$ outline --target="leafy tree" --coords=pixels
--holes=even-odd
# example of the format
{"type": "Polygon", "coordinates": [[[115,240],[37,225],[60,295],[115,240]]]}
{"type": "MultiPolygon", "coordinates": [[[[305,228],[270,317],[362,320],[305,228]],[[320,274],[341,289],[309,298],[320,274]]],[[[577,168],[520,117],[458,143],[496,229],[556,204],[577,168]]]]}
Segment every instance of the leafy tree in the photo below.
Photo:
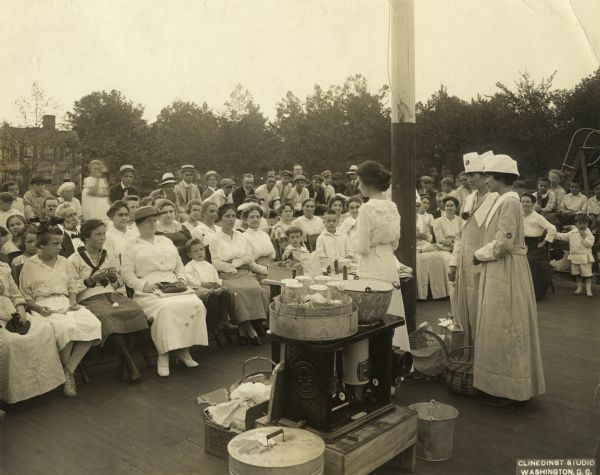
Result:
{"type": "Polygon", "coordinates": [[[78,133],[80,139],[82,159],[86,163],[93,159],[102,159],[111,172],[118,171],[119,166],[126,163],[134,165],[138,169],[147,168],[149,136],[148,126],[143,116],[144,108],[140,105],[135,105],[124,97],[121,92],[113,90],[109,92],[103,91],[90,93],[74,103],[73,111],[67,113],[68,121],[74,131],[78,133]]]}
{"type": "Polygon", "coordinates": [[[174,170],[183,164],[194,164],[199,170],[205,170],[219,168],[220,159],[219,142],[219,120],[205,102],[201,107],[192,102],[177,100],[167,107],[163,108],[151,128],[152,136],[152,156],[158,170],[174,170]]]}

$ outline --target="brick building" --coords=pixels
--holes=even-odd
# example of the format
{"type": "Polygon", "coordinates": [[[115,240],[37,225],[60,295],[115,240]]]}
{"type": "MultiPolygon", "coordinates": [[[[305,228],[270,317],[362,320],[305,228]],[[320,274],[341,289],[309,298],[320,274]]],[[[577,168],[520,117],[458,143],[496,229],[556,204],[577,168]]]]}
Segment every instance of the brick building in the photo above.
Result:
{"type": "Polygon", "coordinates": [[[81,170],[79,156],[79,140],[76,132],[57,130],[55,115],[43,115],[43,127],[13,127],[6,125],[0,127],[0,182],[11,180],[18,181],[23,193],[29,186],[29,182],[32,176],[42,176],[48,179],[51,183],[48,188],[54,192],[62,182],[69,180],[74,181],[79,187],[81,183],[81,170]]]}

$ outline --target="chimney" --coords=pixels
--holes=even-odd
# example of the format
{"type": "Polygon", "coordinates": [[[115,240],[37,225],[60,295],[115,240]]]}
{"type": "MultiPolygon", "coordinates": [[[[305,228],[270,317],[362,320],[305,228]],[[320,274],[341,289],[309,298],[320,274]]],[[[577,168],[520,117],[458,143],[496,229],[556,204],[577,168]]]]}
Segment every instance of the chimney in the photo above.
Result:
{"type": "Polygon", "coordinates": [[[42,126],[44,130],[48,130],[53,131],[55,130],[55,125],[56,119],[55,115],[43,115],[42,122],[42,126]]]}

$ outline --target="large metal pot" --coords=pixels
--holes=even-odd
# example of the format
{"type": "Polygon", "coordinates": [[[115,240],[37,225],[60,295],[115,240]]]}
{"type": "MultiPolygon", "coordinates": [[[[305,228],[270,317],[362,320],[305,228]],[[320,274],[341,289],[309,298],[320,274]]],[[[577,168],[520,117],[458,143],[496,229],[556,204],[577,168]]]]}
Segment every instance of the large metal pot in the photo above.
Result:
{"type": "Polygon", "coordinates": [[[372,279],[360,279],[344,281],[345,292],[351,297],[353,301],[358,307],[358,324],[368,324],[378,322],[386,313],[389,307],[393,291],[395,287],[390,283],[382,280],[372,279]]]}

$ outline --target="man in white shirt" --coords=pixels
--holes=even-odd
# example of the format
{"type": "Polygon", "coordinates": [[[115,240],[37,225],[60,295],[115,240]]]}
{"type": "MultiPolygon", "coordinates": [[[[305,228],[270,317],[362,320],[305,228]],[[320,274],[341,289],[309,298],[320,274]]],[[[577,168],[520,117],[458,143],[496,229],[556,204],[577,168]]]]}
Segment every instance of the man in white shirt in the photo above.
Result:
{"type": "Polygon", "coordinates": [[[264,216],[267,218],[275,216],[280,203],[280,196],[279,191],[276,186],[276,177],[273,175],[268,175],[265,184],[262,185],[256,188],[255,195],[261,200],[264,216]]]}
{"type": "Polygon", "coordinates": [[[331,183],[332,183],[332,170],[324,170],[321,174],[324,180],[323,185],[322,185],[325,191],[325,199],[328,204],[329,200],[335,196],[335,190],[331,183]]]}
{"type": "Polygon", "coordinates": [[[288,194],[293,185],[292,185],[291,181],[293,176],[292,172],[288,170],[284,170],[280,173],[281,177],[276,183],[276,188],[278,189],[280,197],[285,198],[288,194]]]}
{"type": "Polygon", "coordinates": [[[559,209],[558,218],[562,226],[574,224],[574,218],[577,213],[586,213],[587,203],[587,197],[580,192],[581,188],[580,183],[573,181],[570,185],[570,193],[566,194],[563,199],[559,209]]]}
{"type": "Polygon", "coordinates": [[[193,183],[196,173],[194,165],[183,165],[180,170],[182,181],[175,185],[174,190],[176,200],[176,204],[179,211],[185,213],[187,202],[194,200],[202,201],[202,195],[197,185],[193,183]]]}
{"type": "Polygon", "coordinates": [[[307,182],[306,178],[302,175],[294,176],[293,184],[293,188],[291,188],[286,197],[286,200],[292,202],[294,207],[295,213],[300,213],[302,207],[302,203],[310,197],[309,192],[305,187],[307,182]]]}
{"type": "Polygon", "coordinates": [[[332,210],[327,210],[323,218],[325,229],[317,238],[315,251],[319,257],[322,268],[325,268],[337,259],[352,259],[352,252],[346,234],[337,231],[338,215],[332,210]]]}

